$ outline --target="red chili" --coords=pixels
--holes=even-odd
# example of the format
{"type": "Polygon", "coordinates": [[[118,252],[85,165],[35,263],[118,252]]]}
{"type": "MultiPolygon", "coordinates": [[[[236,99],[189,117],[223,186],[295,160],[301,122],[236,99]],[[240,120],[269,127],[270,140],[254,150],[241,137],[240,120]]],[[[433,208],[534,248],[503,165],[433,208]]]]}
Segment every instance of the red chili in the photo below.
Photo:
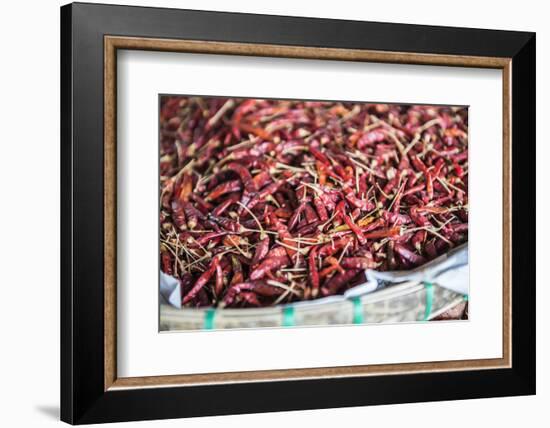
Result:
{"type": "Polygon", "coordinates": [[[343,268],[352,269],[360,269],[364,270],[369,269],[373,269],[377,267],[377,263],[372,260],[372,258],[362,257],[345,257],[341,260],[340,264],[343,268]]]}
{"type": "Polygon", "coordinates": [[[314,205],[317,211],[319,218],[322,222],[326,222],[327,221],[329,217],[326,209],[323,203],[319,197],[315,197],[313,200],[314,205]]]}
{"type": "Polygon", "coordinates": [[[220,237],[227,235],[229,233],[226,231],[222,231],[218,232],[213,232],[207,233],[203,235],[196,239],[196,242],[201,245],[205,245],[207,244],[214,239],[220,237]]]}
{"type": "Polygon", "coordinates": [[[237,257],[233,255],[231,257],[231,263],[233,274],[233,276],[231,280],[230,285],[234,285],[243,282],[244,278],[243,276],[242,265],[238,257],[237,257]]]}
{"type": "Polygon", "coordinates": [[[232,205],[237,203],[241,198],[241,197],[239,193],[234,193],[229,196],[212,210],[212,214],[215,216],[220,216],[232,205]]]}
{"type": "Polygon", "coordinates": [[[363,245],[366,243],[366,238],[362,231],[360,227],[355,224],[350,217],[344,214],[343,218],[347,226],[355,233],[360,244],[363,245]]]}
{"type": "Polygon", "coordinates": [[[237,192],[241,190],[241,180],[231,180],[220,184],[214,188],[206,198],[206,201],[211,201],[216,199],[223,195],[228,193],[237,192]]]}
{"type": "Polygon", "coordinates": [[[236,307],[264,306],[341,293],[356,283],[365,269],[388,270],[408,270],[436,257],[468,239],[468,111],[462,107],[325,102],[207,97],[162,96],[160,112],[160,199],[161,271],[180,280],[184,305],[190,307],[225,305],[236,307]]]}
{"type": "Polygon", "coordinates": [[[427,234],[426,230],[418,230],[413,236],[411,240],[412,245],[413,245],[418,252],[421,252],[425,241],[427,236],[427,234]]]}
{"type": "Polygon", "coordinates": [[[241,300],[250,305],[256,307],[261,306],[261,304],[257,296],[254,292],[242,291],[238,294],[239,301],[240,300],[241,300]]]}
{"type": "Polygon", "coordinates": [[[425,261],[424,257],[413,252],[409,250],[400,244],[395,244],[394,250],[402,259],[407,261],[414,265],[419,265],[425,263],[425,261]]]}
{"type": "Polygon", "coordinates": [[[334,276],[322,287],[321,292],[322,296],[326,296],[337,293],[340,289],[355,277],[361,271],[357,269],[349,269],[343,273],[339,273],[334,276]]]}
{"type": "Polygon", "coordinates": [[[180,201],[178,199],[174,199],[171,204],[173,221],[179,230],[186,230],[187,228],[186,218],[185,213],[180,201]]]}
{"type": "Polygon", "coordinates": [[[400,234],[401,228],[402,227],[396,226],[394,227],[381,229],[374,231],[363,234],[366,239],[374,239],[390,237],[398,236],[400,234]]]}
{"type": "Polygon", "coordinates": [[[206,220],[206,217],[194,206],[189,202],[185,202],[183,205],[183,209],[187,220],[187,224],[188,228],[192,230],[196,228],[199,222],[206,220]]]}
{"type": "Polygon", "coordinates": [[[430,172],[426,172],[425,177],[426,175],[426,189],[429,201],[430,200],[432,200],[434,195],[433,185],[432,176],[430,172]]]}
{"type": "Polygon", "coordinates": [[[230,170],[234,172],[239,176],[242,183],[245,189],[250,192],[255,192],[257,189],[256,183],[254,182],[250,173],[248,169],[242,165],[236,162],[233,162],[228,164],[225,168],[226,170],[230,170]]]}
{"type": "Polygon", "coordinates": [[[244,291],[252,291],[262,296],[271,297],[275,297],[281,295],[284,291],[284,289],[268,285],[268,284],[263,281],[247,281],[249,282],[244,282],[233,285],[230,287],[224,298],[224,305],[231,305],[237,295],[244,291]]]}
{"type": "Polygon", "coordinates": [[[315,211],[309,203],[306,203],[304,210],[305,217],[308,224],[311,223],[318,221],[319,219],[315,211]]]}
{"type": "Polygon", "coordinates": [[[197,195],[198,194],[193,194],[193,193],[189,195],[188,199],[189,199],[193,200],[196,204],[197,208],[204,214],[207,214],[213,210],[213,205],[208,202],[204,199],[197,195]]]}
{"type": "Polygon", "coordinates": [[[274,256],[267,258],[256,268],[250,273],[250,278],[253,280],[261,279],[265,276],[271,271],[287,265],[289,264],[289,259],[286,254],[282,256],[274,256]]]}
{"type": "Polygon", "coordinates": [[[260,240],[255,250],[255,252],[252,261],[252,266],[255,266],[265,258],[268,253],[270,241],[268,236],[265,236],[264,238],[260,240]]]}
{"type": "Polygon", "coordinates": [[[326,257],[334,254],[344,248],[350,244],[354,241],[353,237],[348,235],[341,238],[333,243],[325,244],[319,251],[319,256],[326,257]]]}
{"type": "Polygon", "coordinates": [[[219,260],[216,256],[212,261],[209,268],[204,272],[202,274],[199,278],[195,283],[193,287],[183,299],[181,304],[185,304],[194,299],[198,293],[209,281],[216,271],[219,264],[219,260]]]}
{"type": "Polygon", "coordinates": [[[308,255],[308,272],[309,276],[310,284],[312,288],[312,292],[313,298],[317,296],[319,288],[319,274],[317,268],[317,251],[318,251],[317,247],[313,247],[310,251],[308,255]]]}
{"type": "Polygon", "coordinates": [[[304,211],[308,201],[304,200],[305,201],[302,201],[298,207],[293,213],[288,222],[288,226],[287,227],[289,231],[291,231],[297,226],[301,213],[304,211]]]}
{"type": "Polygon", "coordinates": [[[217,296],[221,295],[223,288],[223,275],[222,268],[220,263],[216,263],[216,275],[215,288],[215,292],[216,296],[217,296]]]}
{"type": "Polygon", "coordinates": [[[161,251],[161,260],[164,272],[169,275],[173,275],[173,270],[172,266],[173,266],[172,260],[170,254],[166,251],[161,251]]]}

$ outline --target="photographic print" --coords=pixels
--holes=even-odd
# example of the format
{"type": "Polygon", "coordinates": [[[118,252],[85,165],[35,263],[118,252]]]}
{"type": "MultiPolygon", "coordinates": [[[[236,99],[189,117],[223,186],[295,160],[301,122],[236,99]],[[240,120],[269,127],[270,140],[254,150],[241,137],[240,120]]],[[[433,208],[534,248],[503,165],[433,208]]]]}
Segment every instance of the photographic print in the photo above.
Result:
{"type": "Polygon", "coordinates": [[[160,330],[182,330],[311,326],[468,319],[468,106],[452,106],[333,101],[290,100],[203,96],[159,95],[159,202],[160,330]]]}
{"type": "Polygon", "coordinates": [[[526,395],[536,394],[535,186],[536,34],[510,31],[77,3],[61,7],[61,223],[61,332],[61,420],[75,424],[115,422],[526,395]]]}

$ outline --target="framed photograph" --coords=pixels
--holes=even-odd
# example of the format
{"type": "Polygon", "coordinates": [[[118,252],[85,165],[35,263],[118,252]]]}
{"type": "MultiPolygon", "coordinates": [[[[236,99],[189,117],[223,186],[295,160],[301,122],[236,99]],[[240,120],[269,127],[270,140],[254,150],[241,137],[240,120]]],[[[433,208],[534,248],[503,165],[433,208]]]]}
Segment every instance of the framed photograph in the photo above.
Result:
{"type": "Polygon", "coordinates": [[[535,33],[75,3],[61,7],[61,243],[61,420],[75,424],[535,394],[535,33]]]}

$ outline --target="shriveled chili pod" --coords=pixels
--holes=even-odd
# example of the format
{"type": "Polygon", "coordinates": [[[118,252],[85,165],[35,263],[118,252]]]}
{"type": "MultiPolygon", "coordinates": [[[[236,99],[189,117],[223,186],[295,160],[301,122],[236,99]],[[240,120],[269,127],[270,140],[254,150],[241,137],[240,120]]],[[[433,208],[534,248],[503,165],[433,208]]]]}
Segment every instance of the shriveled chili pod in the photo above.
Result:
{"type": "Polygon", "coordinates": [[[275,269],[277,269],[287,265],[291,262],[290,261],[286,254],[282,256],[275,256],[265,259],[258,267],[251,271],[250,275],[250,279],[255,280],[261,279],[266,276],[270,272],[275,269]]]}
{"type": "Polygon", "coordinates": [[[223,300],[224,304],[228,306],[232,304],[235,299],[241,292],[246,291],[252,291],[262,296],[271,297],[276,297],[281,295],[284,291],[284,289],[276,287],[269,285],[264,281],[249,281],[236,284],[230,287],[223,300]]]}
{"type": "Polygon", "coordinates": [[[184,210],[181,203],[178,199],[174,199],[171,204],[172,214],[172,218],[175,224],[179,230],[186,230],[187,228],[186,216],[184,210]]]}
{"type": "Polygon", "coordinates": [[[330,279],[327,282],[321,289],[321,293],[323,296],[327,296],[335,294],[344,286],[350,282],[362,270],[356,269],[349,269],[343,273],[339,273],[334,276],[330,279]]]}
{"type": "Polygon", "coordinates": [[[341,260],[340,264],[343,268],[350,269],[360,269],[364,270],[369,269],[373,269],[377,267],[377,265],[372,258],[364,257],[345,257],[341,260]]]}
{"type": "Polygon", "coordinates": [[[427,234],[426,230],[418,230],[413,236],[411,240],[411,243],[419,253],[421,253],[423,248],[423,246],[427,236],[427,234]]]}
{"type": "Polygon", "coordinates": [[[241,180],[229,180],[231,181],[224,182],[215,187],[206,197],[206,201],[212,201],[224,195],[225,194],[230,193],[237,192],[241,190],[241,180]]]}
{"type": "Polygon", "coordinates": [[[231,263],[233,275],[231,280],[230,282],[230,286],[240,283],[244,281],[243,271],[242,268],[242,264],[238,257],[234,255],[231,255],[231,263]]]}
{"type": "Polygon", "coordinates": [[[193,287],[186,296],[182,299],[182,304],[185,304],[194,299],[199,291],[204,287],[214,274],[216,270],[219,263],[219,258],[215,257],[210,264],[209,268],[204,272],[202,274],[196,282],[193,287]]]}
{"type": "Polygon", "coordinates": [[[223,274],[222,270],[221,263],[217,263],[215,269],[216,274],[215,283],[215,292],[216,296],[217,296],[221,295],[223,288],[223,274]]]}
{"type": "Polygon", "coordinates": [[[308,274],[312,292],[312,297],[315,298],[319,291],[319,284],[320,286],[319,278],[319,274],[317,268],[317,257],[318,251],[317,247],[313,247],[308,255],[308,274]]]}
{"type": "Polygon", "coordinates": [[[256,247],[254,255],[252,259],[252,266],[255,266],[265,258],[268,253],[270,241],[269,236],[266,235],[263,239],[261,239],[256,247]]]}
{"type": "Polygon", "coordinates": [[[402,260],[410,263],[415,266],[418,266],[422,264],[426,261],[424,257],[413,252],[408,249],[400,244],[395,244],[394,248],[396,253],[400,256],[402,260]]]}
{"type": "Polygon", "coordinates": [[[169,275],[173,275],[173,265],[172,258],[168,251],[164,250],[163,252],[161,249],[161,261],[163,269],[164,272],[169,275]]]}

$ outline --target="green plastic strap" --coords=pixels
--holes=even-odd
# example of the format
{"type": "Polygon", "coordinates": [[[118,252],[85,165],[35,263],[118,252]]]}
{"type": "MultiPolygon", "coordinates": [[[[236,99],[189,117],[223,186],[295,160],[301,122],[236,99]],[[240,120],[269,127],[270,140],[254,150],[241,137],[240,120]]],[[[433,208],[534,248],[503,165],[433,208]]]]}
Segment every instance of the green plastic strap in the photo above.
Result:
{"type": "Polygon", "coordinates": [[[425,308],[424,321],[427,321],[431,315],[433,302],[433,297],[434,293],[433,288],[433,284],[425,281],[424,285],[426,292],[426,304],[425,308]]]}
{"type": "Polygon", "coordinates": [[[464,295],[463,296],[463,300],[466,302],[468,302],[469,298],[470,297],[466,294],[464,295]]]}
{"type": "Polygon", "coordinates": [[[283,318],[282,323],[284,327],[290,327],[295,325],[294,307],[290,306],[288,306],[283,308],[283,318]]]}
{"type": "Polygon", "coordinates": [[[204,329],[209,330],[215,329],[214,328],[215,322],[215,318],[216,310],[211,308],[205,311],[204,324],[204,329]]]}
{"type": "Polygon", "coordinates": [[[362,324],[364,321],[364,317],[362,305],[360,297],[356,297],[352,299],[353,307],[353,323],[356,324],[362,324]]]}

